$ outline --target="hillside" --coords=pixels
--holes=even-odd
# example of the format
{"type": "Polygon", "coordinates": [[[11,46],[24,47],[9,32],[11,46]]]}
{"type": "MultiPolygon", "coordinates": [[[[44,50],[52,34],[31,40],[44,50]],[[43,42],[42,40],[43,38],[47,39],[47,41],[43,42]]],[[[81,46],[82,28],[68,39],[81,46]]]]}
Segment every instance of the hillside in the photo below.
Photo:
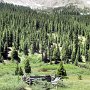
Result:
{"type": "Polygon", "coordinates": [[[72,5],[53,9],[43,10],[35,10],[28,8],[30,7],[16,6],[18,5],[0,3],[0,90],[25,90],[30,88],[30,90],[60,90],[89,90],[90,88],[90,15],[83,11],[86,14],[81,14],[81,10],[80,8],[76,8],[72,5]],[[52,81],[55,81],[58,77],[59,79],[57,83],[53,85],[52,81]],[[49,81],[47,81],[47,76],[50,76],[49,81]],[[37,78],[41,76],[43,78],[37,78]],[[34,77],[37,79],[32,79],[34,77]]]}
{"type": "Polygon", "coordinates": [[[90,5],[90,1],[88,0],[2,0],[3,2],[17,5],[27,6],[33,8],[34,9],[38,9],[36,8],[40,9],[53,8],[55,8],[65,6],[68,4],[73,3],[74,5],[78,5],[76,6],[80,8],[89,7],[90,5]]]}

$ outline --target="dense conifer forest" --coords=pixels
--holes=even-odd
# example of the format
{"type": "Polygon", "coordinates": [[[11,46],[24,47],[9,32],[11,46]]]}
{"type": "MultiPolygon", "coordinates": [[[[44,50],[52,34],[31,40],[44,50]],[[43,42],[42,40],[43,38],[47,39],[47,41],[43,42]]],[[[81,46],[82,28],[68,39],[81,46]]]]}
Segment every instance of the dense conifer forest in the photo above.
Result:
{"type": "MultiPolygon", "coordinates": [[[[90,15],[88,15],[80,14],[80,10],[74,8],[76,7],[72,6],[68,6],[68,10],[66,7],[55,9],[46,10],[42,11],[38,10],[33,10],[28,7],[16,6],[13,5],[0,3],[0,62],[3,63],[5,59],[6,60],[10,60],[8,61],[15,60],[20,63],[20,61],[21,61],[19,56],[18,53],[22,53],[26,56],[37,53],[37,54],[41,54],[41,61],[45,63],[55,64],[59,64],[61,61],[65,64],[72,64],[81,67],[88,68],[90,69],[87,65],[90,61],[90,15]],[[8,57],[8,48],[14,48],[13,51],[12,56],[10,57],[8,57]],[[85,63],[85,66],[82,66],[82,63],[85,63]]],[[[22,76],[23,75],[22,73],[22,69],[21,72],[22,76]]]]}
{"type": "Polygon", "coordinates": [[[80,15],[78,11],[75,11],[71,13],[70,12],[69,10],[57,11],[53,10],[52,13],[46,12],[39,12],[32,10],[28,8],[20,7],[1,3],[0,6],[0,57],[2,57],[5,59],[7,59],[7,47],[15,47],[17,51],[24,52],[25,56],[26,54],[27,56],[29,51],[33,54],[37,52],[42,54],[42,61],[46,62],[50,61],[55,60],[56,62],[62,60],[66,63],[69,63],[70,60],[72,63],[77,62],[83,62],[82,56],[85,56],[85,61],[90,61],[90,20],[90,15],[80,15]]]}

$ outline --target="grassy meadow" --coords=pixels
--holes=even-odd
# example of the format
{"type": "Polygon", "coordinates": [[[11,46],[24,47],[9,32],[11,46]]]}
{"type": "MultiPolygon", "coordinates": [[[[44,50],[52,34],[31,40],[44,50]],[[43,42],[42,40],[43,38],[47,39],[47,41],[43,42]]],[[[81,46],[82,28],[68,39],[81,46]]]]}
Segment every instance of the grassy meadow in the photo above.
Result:
{"type": "Polygon", "coordinates": [[[33,10],[28,7],[16,6],[16,5],[0,3],[0,90],[90,90],[90,15],[88,15],[87,7],[82,10],[83,9],[76,8],[76,5],[74,6],[71,4],[61,8],[51,9],[43,11],[39,10],[33,10]],[[55,77],[55,75],[60,76],[66,76],[67,73],[67,77],[64,77],[63,81],[60,80],[56,87],[50,84],[52,83],[36,80],[33,85],[29,86],[22,80],[22,76],[18,76],[24,74],[29,73],[26,77],[35,76],[50,75],[55,77]],[[60,60],[62,60],[62,61],[59,65],[60,60]],[[63,66],[63,62],[65,63],[63,66]]]}
{"type": "MultiPolygon", "coordinates": [[[[73,65],[71,64],[64,64],[64,68],[65,68],[67,72],[67,77],[69,78],[64,79],[62,84],[64,85],[62,86],[58,86],[57,89],[56,88],[56,86],[54,86],[50,89],[52,90],[89,90],[90,88],[90,69],[81,68],[73,65]],[[80,80],[78,79],[78,75],[81,75],[82,79],[83,80],[80,80]]],[[[15,72],[16,64],[17,63],[9,61],[7,62],[6,62],[2,64],[0,64],[0,90],[28,90],[24,88],[28,87],[27,86],[27,84],[26,84],[22,81],[22,77],[20,76],[15,76],[15,72]]],[[[41,55],[36,54],[34,55],[29,55],[28,57],[23,55],[19,54],[21,58],[21,63],[18,65],[20,66],[24,69],[25,58],[29,58],[32,71],[30,75],[53,75],[51,76],[55,75],[57,69],[59,65],[51,64],[53,65],[47,64],[43,64],[43,62],[41,62],[41,55]]],[[[34,86],[33,86],[32,90],[42,90],[42,87],[38,87],[38,85],[34,86]]],[[[31,89],[31,86],[30,87],[31,89]]]]}

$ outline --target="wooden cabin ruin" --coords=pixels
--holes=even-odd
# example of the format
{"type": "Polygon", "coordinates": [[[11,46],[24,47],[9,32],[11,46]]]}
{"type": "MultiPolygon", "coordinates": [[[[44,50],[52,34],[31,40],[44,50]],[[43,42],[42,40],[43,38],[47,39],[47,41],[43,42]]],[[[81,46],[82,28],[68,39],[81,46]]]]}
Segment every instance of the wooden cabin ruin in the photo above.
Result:
{"type": "Polygon", "coordinates": [[[22,80],[23,78],[23,82],[24,80],[28,85],[32,85],[36,80],[40,81],[40,80],[44,81],[51,82],[52,85],[57,85],[59,81],[63,81],[62,78],[63,77],[52,77],[49,75],[45,76],[31,76],[29,77],[23,76],[22,80]]]}
{"type": "Polygon", "coordinates": [[[51,76],[49,75],[45,76],[31,76],[27,78],[28,77],[23,76],[22,80],[23,78],[23,82],[24,80],[27,84],[31,84],[29,85],[33,84],[34,81],[39,80],[50,82],[51,82],[51,76]]]}

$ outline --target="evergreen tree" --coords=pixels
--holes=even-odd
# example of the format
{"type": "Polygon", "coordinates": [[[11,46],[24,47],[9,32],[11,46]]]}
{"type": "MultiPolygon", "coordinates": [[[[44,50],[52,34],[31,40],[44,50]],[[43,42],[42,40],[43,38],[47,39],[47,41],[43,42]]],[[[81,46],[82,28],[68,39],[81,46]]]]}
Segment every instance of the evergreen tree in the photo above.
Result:
{"type": "Polygon", "coordinates": [[[4,62],[3,61],[3,57],[0,52],[0,63],[4,62]]]}
{"type": "Polygon", "coordinates": [[[63,44],[62,51],[62,59],[64,62],[65,63],[69,63],[69,59],[71,58],[71,51],[69,56],[69,50],[67,42],[64,46],[63,44]]]}
{"type": "Polygon", "coordinates": [[[61,60],[58,70],[57,68],[57,72],[56,75],[59,76],[67,76],[66,70],[64,69],[63,62],[61,60]]]}
{"type": "Polygon", "coordinates": [[[31,73],[31,67],[28,59],[26,59],[25,67],[24,68],[26,73],[31,73]]]}
{"type": "Polygon", "coordinates": [[[76,55],[78,48],[78,31],[77,29],[74,33],[73,41],[74,45],[75,53],[76,55]]]}
{"type": "Polygon", "coordinates": [[[86,38],[86,49],[89,50],[90,46],[90,38],[89,33],[86,38]]]}
{"type": "Polygon", "coordinates": [[[78,65],[78,56],[76,56],[76,58],[74,63],[77,67],[78,65]]]}
{"type": "Polygon", "coordinates": [[[32,54],[34,54],[35,53],[37,49],[36,48],[36,42],[34,40],[31,48],[32,48],[32,54]]]}
{"type": "Polygon", "coordinates": [[[89,48],[88,55],[88,61],[90,61],[90,50],[89,48]]]}
{"type": "Polygon", "coordinates": [[[80,46],[79,45],[77,53],[76,58],[79,62],[82,62],[82,59],[80,50],[80,46]]]}
{"type": "Polygon", "coordinates": [[[89,55],[87,48],[85,51],[85,57],[86,61],[89,61],[89,57],[88,53],[89,55]]]}
{"type": "Polygon", "coordinates": [[[18,56],[18,51],[14,48],[11,54],[11,59],[14,60],[15,60],[20,63],[20,58],[18,56]]]}
{"type": "Polygon", "coordinates": [[[57,62],[60,61],[60,51],[58,46],[55,50],[54,48],[53,57],[54,61],[55,59],[55,64],[59,63],[57,62]]]}
{"type": "Polygon", "coordinates": [[[47,55],[47,49],[44,53],[43,60],[46,64],[48,62],[47,55]]]}
{"type": "Polygon", "coordinates": [[[76,58],[75,52],[74,49],[71,56],[71,60],[73,64],[76,58]]]}
{"type": "Polygon", "coordinates": [[[27,44],[28,43],[24,44],[24,54],[27,55],[28,55],[29,51],[28,53],[28,48],[27,44]]]}
{"type": "Polygon", "coordinates": [[[39,41],[37,41],[36,48],[36,52],[39,53],[39,41]]]}
{"type": "Polygon", "coordinates": [[[8,59],[8,46],[7,41],[4,46],[4,59],[8,59]]]}
{"type": "Polygon", "coordinates": [[[15,44],[16,42],[15,46],[16,44],[16,49],[19,50],[20,43],[19,34],[19,30],[17,30],[16,35],[16,39],[15,44]]]}

